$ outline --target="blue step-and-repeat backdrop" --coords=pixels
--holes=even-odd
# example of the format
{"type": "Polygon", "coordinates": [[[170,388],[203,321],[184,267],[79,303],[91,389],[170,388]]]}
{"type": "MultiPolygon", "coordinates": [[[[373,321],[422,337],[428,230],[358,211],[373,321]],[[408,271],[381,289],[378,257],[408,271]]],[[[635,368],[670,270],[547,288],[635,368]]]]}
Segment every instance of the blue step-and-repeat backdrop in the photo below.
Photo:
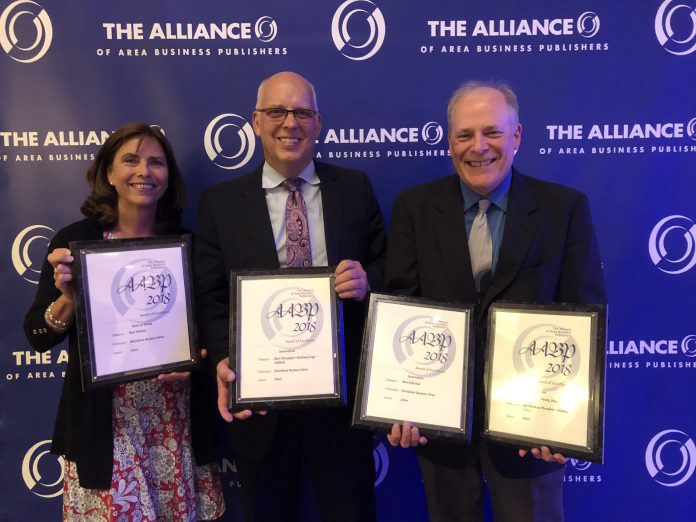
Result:
{"type": "MultiPolygon", "coordinates": [[[[106,2],[43,0],[0,0],[0,292],[0,423],[0,520],[57,520],[60,516],[63,461],[47,453],[67,354],[63,345],[43,355],[32,352],[21,330],[23,315],[32,300],[47,243],[57,229],[79,218],[79,207],[86,194],[84,172],[106,136],[127,121],[141,120],[162,126],[174,146],[192,196],[185,223],[195,230],[195,202],[202,189],[248,172],[261,161],[262,152],[250,126],[259,81],[280,69],[300,72],[315,84],[325,124],[316,148],[318,158],[365,170],[370,175],[387,221],[397,192],[452,172],[446,137],[446,103],[453,90],[466,79],[504,79],[515,88],[520,98],[523,142],[515,163],[524,173],[573,186],[588,193],[602,253],[610,301],[606,386],[606,449],[604,466],[573,460],[567,466],[565,490],[567,521],[696,521],[696,93],[696,1],[690,0],[519,2],[512,0],[308,0],[290,3],[280,0],[171,2],[162,0],[106,2]]],[[[425,502],[413,452],[392,448],[377,434],[374,447],[380,520],[426,520],[425,502]]],[[[224,520],[238,520],[238,483],[232,458],[220,458],[229,510],[224,520]]]]}

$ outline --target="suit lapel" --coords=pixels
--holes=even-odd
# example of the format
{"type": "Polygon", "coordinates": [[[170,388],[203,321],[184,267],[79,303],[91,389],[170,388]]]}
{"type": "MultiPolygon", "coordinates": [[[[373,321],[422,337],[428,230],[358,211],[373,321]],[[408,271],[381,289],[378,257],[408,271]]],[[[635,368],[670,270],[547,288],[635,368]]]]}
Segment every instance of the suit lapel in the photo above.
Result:
{"type": "Polygon", "coordinates": [[[258,268],[279,268],[277,252],[264,191],[262,187],[262,165],[244,179],[240,180],[241,184],[240,192],[243,198],[244,208],[240,208],[237,213],[244,222],[244,227],[246,234],[246,245],[240,245],[240,248],[253,248],[255,252],[255,258],[258,268]]]}
{"type": "Polygon", "coordinates": [[[508,201],[508,206],[498,263],[489,288],[482,300],[482,309],[487,309],[488,305],[510,284],[517,275],[530,247],[539,223],[540,215],[536,198],[529,188],[523,175],[514,169],[512,177],[508,201]]]}
{"type": "Polygon", "coordinates": [[[440,195],[435,198],[433,206],[434,214],[435,232],[447,275],[452,287],[452,296],[475,296],[476,292],[473,278],[468,246],[462,196],[458,176],[451,176],[451,183],[443,184],[440,195]]]}
{"type": "Polygon", "coordinates": [[[328,165],[314,160],[316,172],[320,180],[320,190],[322,201],[322,209],[324,221],[324,227],[327,256],[329,266],[335,265],[339,262],[340,248],[341,242],[343,210],[342,205],[342,197],[337,177],[328,165]]]}

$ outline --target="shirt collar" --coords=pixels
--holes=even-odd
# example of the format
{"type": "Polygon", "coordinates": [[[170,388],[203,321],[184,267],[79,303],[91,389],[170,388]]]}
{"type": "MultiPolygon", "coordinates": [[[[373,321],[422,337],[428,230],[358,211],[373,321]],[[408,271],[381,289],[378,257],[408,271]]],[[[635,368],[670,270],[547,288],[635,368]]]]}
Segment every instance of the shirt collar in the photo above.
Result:
{"type": "MultiPolygon", "coordinates": [[[[495,205],[505,212],[507,209],[508,195],[511,182],[511,170],[501,183],[486,199],[488,199],[495,205]]],[[[472,190],[460,179],[459,181],[464,203],[464,208],[465,212],[469,211],[473,206],[477,206],[481,196],[476,193],[472,190]]]]}
{"type": "MultiPolygon", "coordinates": [[[[278,172],[266,162],[264,162],[262,173],[262,188],[267,189],[275,188],[281,185],[286,178],[278,172]]],[[[316,173],[313,161],[310,161],[308,164],[297,177],[302,179],[307,183],[313,185],[318,185],[320,182],[319,178],[316,173]]]]}

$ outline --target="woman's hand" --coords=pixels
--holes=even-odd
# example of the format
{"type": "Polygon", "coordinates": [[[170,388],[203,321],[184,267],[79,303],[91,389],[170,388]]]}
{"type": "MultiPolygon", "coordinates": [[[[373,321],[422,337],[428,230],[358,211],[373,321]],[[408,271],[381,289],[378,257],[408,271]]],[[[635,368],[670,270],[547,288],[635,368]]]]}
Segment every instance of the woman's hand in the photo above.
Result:
{"type": "Polygon", "coordinates": [[[61,291],[61,296],[48,306],[44,315],[46,323],[50,330],[56,333],[63,333],[68,329],[73,320],[75,309],[73,297],[72,277],[71,266],[73,259],[69,249],[65,248],[57,248],[50,253],[47,257],[48,262],[54,268],[54,283],[57,289],[61,291]]]}
{"type": "Polygon", "coordinates": [[[72,279],[71,264],[74,259],[69,249],[65,248],[57,248],[50,253],[46,258],[54,270],[54,280],[56,288],[61,291],[63,297],[71,303],[73,300],[74,294],[72,284],[72,279]]]}

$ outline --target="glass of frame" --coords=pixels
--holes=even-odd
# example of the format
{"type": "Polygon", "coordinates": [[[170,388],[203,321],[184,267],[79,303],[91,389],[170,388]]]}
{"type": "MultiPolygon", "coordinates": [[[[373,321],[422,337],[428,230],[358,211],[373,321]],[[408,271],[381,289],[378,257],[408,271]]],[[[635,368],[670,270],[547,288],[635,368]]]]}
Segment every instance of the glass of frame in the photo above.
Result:
{"type": "Polygon", "coordinates": [[[346,400],[345,387],[342,307],[335,291],[335,277],[331,268],[287,269],[267,271],[232,271],[230,275],[230,366],[236,373],[236,380],[230,384],[229,409],[235,411],[252,408],[269,409],[344,405],[346,400]]]}
{"type": "Polygon", "coordinates": [[[575,305],[557,304],[545,305],[493,303],[489,311],[489,330],[485,378],[486,398],[484,437],[523,448],[545,446],[566,456],[601,463],[603,457],[605,353],[607,309],[605,305],[575,305]]]}
{"type": "Polygon", "coordinates": [[[473,307],[409,297],[372,294],[364,333],[357,392],[353,415],[353,426],[389,431],[394,423],[409,421],[429,438],[442,438],[467,442],[471,440],[471,416],[473,385],[473,307]]]}
{"type": "Polygon", "coordinates": [[[75,293],[76,323],[83,390],[90,388],[135,380],[175,371],[189,371],[197,368],[199,363],[193,301],[189,235],[102,241],[79,241],[69,243],[74,260],[72,266],[75,293]]]}

